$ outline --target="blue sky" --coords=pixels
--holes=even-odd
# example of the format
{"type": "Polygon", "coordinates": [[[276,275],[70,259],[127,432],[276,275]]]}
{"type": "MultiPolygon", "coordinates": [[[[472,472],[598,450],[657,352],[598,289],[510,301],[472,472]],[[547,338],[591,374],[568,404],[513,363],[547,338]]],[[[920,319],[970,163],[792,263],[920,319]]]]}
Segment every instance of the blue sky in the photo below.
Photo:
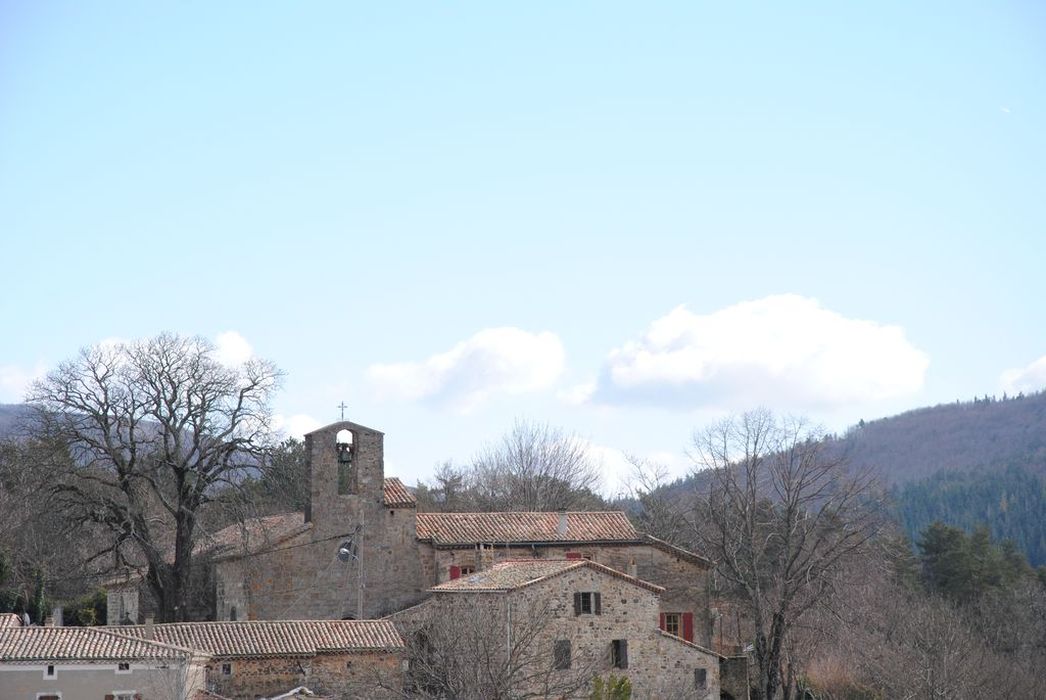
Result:
{"type": "Polygon", "coordinates": [[[335,420],[343,399],[352,419],[386,431],[387,470],[413,483],[444,458],[465,459],[521,417],[550,422],[589,439],[611,478],[622,472],[618,450],[662,459],[683,474],[689,432],[723,413],[760,405],[809,416],[832,429],[921,405],[1046,386],[1046,5],[1031,2],[770,6],[736,3],[441,4],[0,2],[0,401],[18,401],[28,380],[92,342],[172,331],[207,336],[233,354],[251,352],[274,361],[288,374],[275,408],[290,431],[335,420]]]}

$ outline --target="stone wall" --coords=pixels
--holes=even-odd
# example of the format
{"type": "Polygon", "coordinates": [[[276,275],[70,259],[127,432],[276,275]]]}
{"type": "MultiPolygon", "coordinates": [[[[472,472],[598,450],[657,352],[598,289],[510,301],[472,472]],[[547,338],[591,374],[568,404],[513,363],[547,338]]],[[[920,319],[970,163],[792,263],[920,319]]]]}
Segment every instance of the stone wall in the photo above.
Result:
{"type": "Polygon", "coordinates": [[[234,604],[241,619],[358,619],[362,600],[362,619],[373,619],[418,602],[426,589],[417,539],[414,507],[389,508],[384,505],[383,437],[380,432],[342,421],[305,436],[310,475],[310,530],[278,545],[269,553],[222,562],[217,565],[218,599],[215,604],[218,619],[228,619],[234,604]],[[351,493],[339,493],[339,465],[336,438],[340,430],[350,430],[353,436],[351,493]],[[336,555],[342,542],[352,538],[358,557],[344,563],[336,555]]]}
{"type": "Polygon", "coordinates": [[[574,697],[587,697],[589,680],[594,676],[625,675],[632,680],[635,700],[650,698],[669,700],[679,697],[713,700],[719,697],[719,661],[716,655],[658,630],[660,603],[657,594],[616,577],[584,567],[508,593],[436,593],[424,603],[391,616],[410,644],[428,620],[435,625],[451,626],[451,637],[465,638],[469,633],[468,620],[476,621],[473,637],[493,631],[497,652],[527,634],[532,640],[525,649],[517,649],[517,655],[531,658],[532,683],[546,683],[560,694],[578,678],[585,680],[584,686],[564,694],[574,697]],[[575,592],[600,592],[601,614],[574,614],[575,592]],[[572,662],[569,670],[553,670],[553,652],[556,640],[570,640],[572,662]],[[611,660],[614,639],[627,641],[628,668],[614,668],[611,660]],[[695,671],[703,671],[704,688],[697,688],[695,671]]]}
{"type": "MultiPolygon", "coordinates": [[[[706,567],[647,544],[578,544],[569,546],[540,545],[536,546],[496,546],[492,548],[494,560],[542,558],[565,558],[568,553],[577,553],[596,562],[666,588],[660,602],[660,612],[691,612],[694,616],[694,642],[706,647],[711,646],[713,635],[713,621],[709,606],[709,571],[706,567]]],[[[450,566],[469,566],[479,570],[483,567],[479,548],[436,548],[423,543],[423,550],[429,550],[432,564],[424,567],[426,575],[433,574],[430,585],[436,585],[449,579],[450,566]]]]}
{"type": "Polygon", "coordinates": [[[288,657],[253,659],[215,659],[207,671],[208,688],[232,700],[253,700],[257,697],[276,695],[303,684],[319,695],[348,700],[356,698],[391,698],[400,696],[402,685],[402,656],[396,653],[374,651],[370,652],[330,654],[298,658],[288,657]]]}
{"type": "Polygon", "coordinates": [[[749,668],[750,660],[747,655],[724,658],[720,664],[720,675],[721,697],[733,700],[750,700],[750,677],[749,668]]]}

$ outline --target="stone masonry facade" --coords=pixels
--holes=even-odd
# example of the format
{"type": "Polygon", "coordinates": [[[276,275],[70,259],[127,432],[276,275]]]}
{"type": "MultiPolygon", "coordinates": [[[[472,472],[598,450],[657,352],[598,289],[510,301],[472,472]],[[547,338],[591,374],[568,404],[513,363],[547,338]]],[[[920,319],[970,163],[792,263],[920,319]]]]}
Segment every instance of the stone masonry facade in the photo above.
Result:
{"type": "Polygon", "coordinates": [[[319,695],[346,700],[363,700],[401,697],[402,682],[402,654],[371,650],[370,652],[322,654],[310,657],[217,658],[207,667],[207,687],[218,694],[231,700],[253,700],[258,697],[275,695],[303,685],[319,695]]]}
{"type": "Polygon", "coordinates": [[[508,641],[515,632],[533,639],[521,655],[531,659],[532,668],[523,674],[531,678],[533,692],[540,692],[543,684],[560,692],[572,686],[572,677],[580,673],[581,686],[564,695],[571,697],[588,697],[591,677],[627,676],[633,684],[633,698],[667,700],[679,698],[714,700],[719,698],[719,654],[658,630],[659,588],[625,577],[611,575],[598,569],[581,566],[538,582],[505,591],[450,591],[435,587],[426,602],[390,616],[407,640],[428,624],[443,624],[443,619],[475,619],[478,625],[497,627],[508,641]],[[577,613],[574,600],[577,593],[600,593],[599,611],[577,613]],[[556,641],[570,641],[571,669],[555,669],[556,641]],[[615,665],[615,643],[628,658],[624,668],[615,665]]]}
{"type": "MultiPolygon", "coordinates": [[[[549,526],[556,514],[418,514],[412,497],[397,480],[384,478],[383,433],[346,420],[320,428],[306,436],[310,501],[305,513],[273,516],[276,534],[262,546],[245,542],[216,551],[206,572],[198,574],[209,586],[193,619],[259,620],[377,619],[418,606],[431,612],[433,604],[450,605],[448,596],[431,590],[460,575],[487,570],[506,560],[586,559],[661,587],[660,592],[616,596],[601,620],[564,621],[584,649],[595,649],[611,631],[607,626],[642,621],[642,627],[629,627],[633,660],[627,674],[653,696],[718,698],[718,660],[706,650],[723,651],[723,638],[710,597],[710,561],[634,531],[623,513],[559,513],[561,528],[549,526]],[[529,518],[537,524],[527,532],[499,529],[506,522],[519,524],[529,518]],[[399,497],[388,498],[389,481],[398,483],[399,497]],[[669,619],[677,636],[660,633],[669,619]],[[498,525],[487,534],[488,519],[498,525]],[[678,621],[686,618],[686,635],[678,621]],[[425,535],[418,535],[424,518],[425,535]]],[[[147,597],[135,600],[133,579],[110,588],[110,609],[123,611],[124,618],[109,623],[140,622],[149,612],[147,597]]],[[[616,595],[622,583],[606,582],[616,595]]]]}

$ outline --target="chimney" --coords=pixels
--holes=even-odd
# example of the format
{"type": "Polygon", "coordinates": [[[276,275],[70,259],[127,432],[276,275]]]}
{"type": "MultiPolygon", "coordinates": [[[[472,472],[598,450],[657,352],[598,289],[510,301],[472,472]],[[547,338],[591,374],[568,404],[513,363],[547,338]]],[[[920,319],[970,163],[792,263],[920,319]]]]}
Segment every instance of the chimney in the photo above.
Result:
{"type": "Polygon", "coordinates": [[[634,578],[637,578],[637,565],[634,557],[630,559],[628,574],[634,578]]]}
{"type": "Polygon", "coordinates": [[[568,526],[567,512],[564,510],[558,511],[557,535],[561,537],[565,536],[567,534],[568,526]]]}
{"type": "Polygon", "coordinates": [[[57,606],[53,608],[51,617],[52,617],[54,626],[60,627],[64,625],[63,607],[57,606]]]}
{"type": "Polygon", "coordinates": [[[479,546],[477,557],[477,571],[482,571],[489,570],[494,565],[494,546],[486,547],[481,543],[479,546]]]}
{"type": "Polygon", "coordinates": [[[144,638],[149,641],[154,640],[154,619],[151,615],[145,617],[144,626],[144,638]]]}

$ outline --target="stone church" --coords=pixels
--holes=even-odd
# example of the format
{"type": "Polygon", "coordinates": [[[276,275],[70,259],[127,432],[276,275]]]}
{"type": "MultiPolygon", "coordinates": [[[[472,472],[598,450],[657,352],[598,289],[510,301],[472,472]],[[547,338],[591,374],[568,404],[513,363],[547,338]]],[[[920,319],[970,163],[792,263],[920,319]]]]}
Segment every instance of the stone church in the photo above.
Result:
{"type": "MultiPolygon", "coordinates": [[[[225,528],[200,545],[199,552],[212,563],[204,578],[207,591],[193,617],[202,620],[376,619],[394,614],[432,597],[438,586],[488,570],[503,562],[588,560],[632,580],[651,583],[662,589],[657,599],[658,614],[651,626],[712,653],[728,653],[734,649],[725,642],[719,614],[712,608],[709,593],[711,561],[635,530],[623,512],[419,513],[413,495],[398,479],[384,477],[383,433],[355,423],[342,420],[305,435],[310,497],[306,511],[258,518],[225,528]]],[[[128,578],[110,583],[109,592],[109,625],[142,622],[149,607],[139,596],[140,581],[128,578]]]]}

